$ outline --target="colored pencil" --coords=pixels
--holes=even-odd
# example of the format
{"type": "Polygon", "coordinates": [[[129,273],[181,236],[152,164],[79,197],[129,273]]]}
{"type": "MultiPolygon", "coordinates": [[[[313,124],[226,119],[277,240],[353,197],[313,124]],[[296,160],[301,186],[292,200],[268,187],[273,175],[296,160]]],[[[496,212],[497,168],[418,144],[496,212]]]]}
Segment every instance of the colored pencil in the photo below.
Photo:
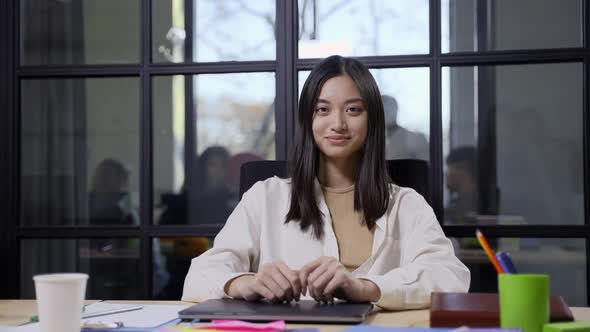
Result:
{"type": "Polygon", "coordinates": [[[476,229],[476,236],[480,244],[484,250],[486,254],[496,270],[498,274],[503,274],[504,272],[495,257],[495,256],[490,247],[482,232],[478,229],[477,231],[476,229]]]}

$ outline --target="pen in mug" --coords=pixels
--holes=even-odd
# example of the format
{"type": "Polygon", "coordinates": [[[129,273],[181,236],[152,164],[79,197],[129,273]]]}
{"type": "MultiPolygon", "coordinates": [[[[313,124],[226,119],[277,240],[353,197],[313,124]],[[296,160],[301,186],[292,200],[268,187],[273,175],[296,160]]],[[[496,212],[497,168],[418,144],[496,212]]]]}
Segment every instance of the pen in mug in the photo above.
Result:
{"type": "Polygon", "coordinates": [[[487,256],[496,270],[498,274],[502,274],[504,272],[501,267],[493,253],[489,245],[482,232],[478,229],[477,231],[476,229],[476,236],[479,242],[487,256]]]}
{"type": "Polygon", "coordinates": [[[508,253],[503,252],[499,251],[495,255],[500,265],[505,273],[517,273],[517,271],[508,253]]]}

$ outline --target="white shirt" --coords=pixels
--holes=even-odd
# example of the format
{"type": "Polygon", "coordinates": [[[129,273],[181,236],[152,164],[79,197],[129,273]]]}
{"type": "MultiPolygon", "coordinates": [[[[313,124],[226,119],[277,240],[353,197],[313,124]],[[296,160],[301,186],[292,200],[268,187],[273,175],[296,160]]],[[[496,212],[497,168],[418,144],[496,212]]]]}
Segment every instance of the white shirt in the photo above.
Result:
{"type": "MultiPolygon", "coordinates": [[[[298,222],[284,223],[289,206],[290,192],[290,181],[274,177],[255,184],[243,197],[228,219],[226,224],[215,239],[213,248],[193,259],[185,280],[182,300],[199,302],[212,298],[222,298],[227,296],[224,292],[224,286],[230,280],[240,275],[255,272],[260,265],[277,260],[282,260],[292,269],[299,269],[319,256],[331,256],[339,259],[338,247],[329,212],[317,179],[315,190],[320,209],[323,214],[324,237],[320,241],[314,237],[311,226],[303,233],[298,222]]],[[[427,307],[430,303],[430,295],[432,291],[468,292],[470,281],[470,272],[455,256],[451,242],[445,236],[432,210],[423,197],[411,189],[392,185],[387,212],[377,220],[371,256],[351,274],[356,277],[370,280],[378,286],[382,295],[376,304],[387,309],[406,309],[427,307]]]]}

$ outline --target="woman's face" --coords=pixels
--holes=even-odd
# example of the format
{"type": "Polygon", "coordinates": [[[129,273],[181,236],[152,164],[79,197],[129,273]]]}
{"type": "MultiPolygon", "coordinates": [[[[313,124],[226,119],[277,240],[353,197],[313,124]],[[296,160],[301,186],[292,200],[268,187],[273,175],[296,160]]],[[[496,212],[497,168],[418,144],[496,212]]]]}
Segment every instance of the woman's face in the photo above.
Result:
{"type": "Polygon", "coordinates": [[[315,142],[323,155],[329,159],[345,159],[354,158],[365,143],[368,129],[368,117],[366,107],[355,83],[349,75],[340,75],[327,80],[322,87],[314,112],[312,123],[312,129],[315,142]]]}

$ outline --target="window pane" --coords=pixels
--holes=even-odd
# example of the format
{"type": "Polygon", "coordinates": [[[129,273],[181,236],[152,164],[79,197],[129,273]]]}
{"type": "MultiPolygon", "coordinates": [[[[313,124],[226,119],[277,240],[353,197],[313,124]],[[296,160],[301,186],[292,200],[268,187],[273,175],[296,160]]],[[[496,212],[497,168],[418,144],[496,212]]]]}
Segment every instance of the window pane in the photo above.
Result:
{"type": "MultiPolygon", "coordinates": [[[[386,159],[402,159],[409,158],[429,160],[430,107],[429,82],[429,68],[396,68],[394,69],[370,69],[371,73],[378,84],[383,99],[386,124],[386,159]]],[[[309,75],[310,71],[300,71],[298,76],[299,96],[305,81],[309,75]]]]}
{"type": "Polygon", "coordinates": [[[557,64],[463,67],[445,67],[442,74],[443,92],[443,150],[445,157],[446,187],[445,222],[456,224],[584,224],[583,172],[582,83],[583,66],[579,63],[557,64]]]}
{"type": "Polygon", "coordinates": [[[91,239],[30,239],[22,240],[20,247],[21,252],[20,261],[20,293],[22,298],[34,299],[35,295],[32,277],[37,274],[71,272],[79,272],[89,274],[86,297],[90,299],[137,299],[141,297],[140,283],[137,278],[140,274],[140,241],[136,238],[95,238],[91,239]]]}
{"type": "Polygon", "coordinates": [[[206,74],[186,77],[182,76],[156,77],[154,81],[154,197],[155,203],[154,224],[208,224],[223,225],[238,201],[240,165],[248,161],[270,159],[275,159],[275,118],[274,103],[275,79],[273,73],[241,73],[237,74],[206,74]],[[185,128],[189,124],[196,131],[195,151],[190,151],[193,169],[186,169],[185,156],[185,137],[185,128]],[[186,123],[185,116],[186,79],[191,80],[193,87],[189,94],[189,112],[193,113],[196,123],[186,123]]]}
{"type": "Polygon", "coordinates": [[[129,63],[137,63],[139,59],[139,0],[72,0],[68,1],[48,0],[21,0],[20,9],[21,64],[26,65],[129,63]]]}
{"type": "Polygon", "coordinates": [[[406,1],[402,0],[390,1],[372,1],[368,3],[363,0],[342,1],[338,0],[299,0],[298,4],[299,10],[299,58],[321,58],[335,54],[346,56],[367,56],[413,54],[429,54],[429,8],[427,0],[406,1]]]}
{"type": "Polygon", "coordinates": [[[99,78],[95,79],[66,79],[22,80],[21,116],[21,225],[27,226],[104,225],[139,225],[139,87],[137,78],[99,78]]]}
{"type": "Polygon", "coordinates": [[[163,238],[153,238],[153,263],[154,261],[152,281],[153,286],[152,291],[152,298],[159,300],[179,300],[182,296],[182,292],[185,278],[191,263],[192,258],[199,256],[213,245],[213,238],[201,237],[167,237],[163,238]]]}
{"type": "Polygon", "coordinates": [[[184,185],[185,179],[185,109],[185,77],[181,75],[174,76],[157,76],[153,78],[153,102],[152,106],[153,112],[153,191],[154,209],[153,213],[154,223],[188,223],[187,214],[186,190],[184,185]],[[177,215],[167,217],[172,214],[177,215]]]}
{"type": "Polygon", "coordinates": [[[192,0],[193,15],[194,19],[192,45],[187,38],[187,29],[186,12],[189,8],[185,0],[152,0],[153,38],[152,52],[153,62],[205,62],[259,60],[274,60],[276,51],[275,32],[275,0],[244,1],[234,0],[192,0]],[[187,55],[187,51],[192,51],[192,60],[187,55]]]}
{"type": "MultiPolygon", "coordinates": [[[[549,275],[551,294],[563,296],[568,306],[587,306],[586,291],[586,266],[585,239],[527,238],[488,238],[490,245],[495,252],[499,251],[508,252],[513,261],[518,273],[541,273],[549,275]]],[[[471,270],[471,281],[470,292],[497,292],[497,274],[483,251],[475,238],[452,238],[457,256],[471,270]]]]}
{"type": "Polygon", "coordinates": [[[562,1],[558,0],[522,0],[518,1],[506,0],[483,1],[465,0],[441,0],[441,10],[442,38],[441,45],[443,54],[448,52],[525,49],[582,47],[582,17],[583,9],[581,0],[562,1]]]}

